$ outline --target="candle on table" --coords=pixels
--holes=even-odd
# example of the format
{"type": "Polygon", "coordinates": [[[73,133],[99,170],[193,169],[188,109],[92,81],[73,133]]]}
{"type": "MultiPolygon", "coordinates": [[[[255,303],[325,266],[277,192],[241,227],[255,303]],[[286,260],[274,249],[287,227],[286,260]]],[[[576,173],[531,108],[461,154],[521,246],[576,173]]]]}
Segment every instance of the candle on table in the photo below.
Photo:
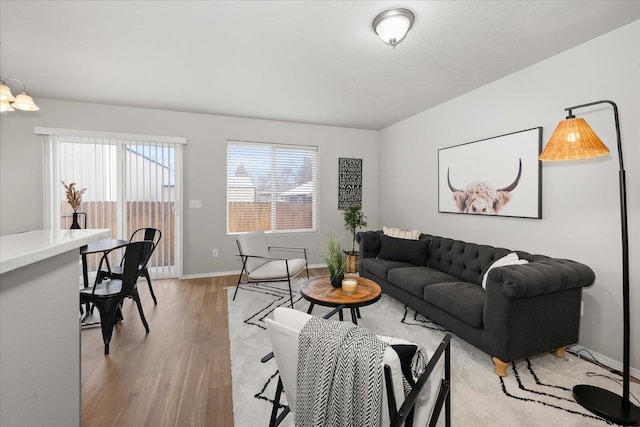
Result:
{"type": "Polygon", "coordinates": [[[356,292],[357,288],[357,281],[353,279],[343,279],[342,282],[342,290],[347,293],[352,293],[356,292]]]}

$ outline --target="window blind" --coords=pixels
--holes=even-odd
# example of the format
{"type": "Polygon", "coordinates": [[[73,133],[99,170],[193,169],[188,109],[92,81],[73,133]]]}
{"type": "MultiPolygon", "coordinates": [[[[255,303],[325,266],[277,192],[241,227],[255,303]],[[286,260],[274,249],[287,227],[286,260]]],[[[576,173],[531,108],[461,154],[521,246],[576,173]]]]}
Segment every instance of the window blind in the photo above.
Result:
{"type": "MultiPolygon", "coordinates": [[[[126,239],[138,228],[151,227],[162,230],[162,239],[149,262],[149,272],[154,277],[177,277],[176,253],[177,241],[175,208],[179,199],[176,184],[176,167],[181,158],[178,152],[181,144],[142,140],[78,135],[51,135],[52,150],[51,161],[55,166],[50,168],[52,198],[53,228],[70,228],[72,212],[60,181],[67,183],[75,182],[78,190],[87,189],[82,196],[80,224],[82,228],[106,228],[112,231],[111,237],[126,239]]],[[[89,260],[92,268],[96,266],[99,256],[89,260]]]]}
{"type": "Polygon", "coordinates": [[[299,146],[279,144],[235,141],[227,141],[227,233],[232,234],[260,230],[273,233],[296,232],[308,232],[317,230],[317,169],[318,148],[314,146],[299,146]]]}

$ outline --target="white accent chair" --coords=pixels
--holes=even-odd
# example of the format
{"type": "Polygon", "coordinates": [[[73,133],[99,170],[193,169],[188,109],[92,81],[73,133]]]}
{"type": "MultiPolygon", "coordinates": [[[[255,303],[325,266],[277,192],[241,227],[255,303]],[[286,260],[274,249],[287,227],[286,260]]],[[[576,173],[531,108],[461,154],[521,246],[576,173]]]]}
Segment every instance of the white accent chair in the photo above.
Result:
{"type": "Polygon", "coordinates": [[[269,246],[264,231],[255,231],[238,235],[237,243],[240,257],[243,265],[234,294],[233,301],[241,284],[282,281],[288,281],[291,307],[293,308],[293,297],[291,287],[291,279],[306,270],[307,279],[309,277],[306,248],[300,248],[273,246],[269,246]],[[297,251],[303,253],[305,259],[299,258],[292,258],[274,257],[270,254],[272,250],[283,251],[297,251]],[[243,275],[247,278],[243,282],[243,275]]]}
{"type": "MultiPolygon", "coordinates": [[[[384,366],[384,387],[381,426],[403,426],[412,408],[414,409],[412,426],[436,426],[443,405],[445,409],[445,426],[450,427],[450,334],[446,334],[436,351],[427,351],[429,359],[427,367],[405,399],[401,366],[397,353],[389,346],[385,351],[383,360],[384,366]],[[416,399],[426,382],[430,380],[430,392],[427,399],[416,399]]],[[[273,351],[279,372],[279,378],[269,426],[278,426],[289,412],[295,411],[297,377],[298,345],[299,332],[312,316],[305,313],[284,307],[279,307],[274,310],[274,319],[265,319],[273,351]],[[281,395],[284,390],[288,404],[279,415],[277,413],[281,395]]],[[[391,344],[412,344],[405,340],[391,337],[379,336],[379,338],[391,344]]],[[[271,358],[271,354],[264,357],[261,361],[266,362],[271,358]]]]}

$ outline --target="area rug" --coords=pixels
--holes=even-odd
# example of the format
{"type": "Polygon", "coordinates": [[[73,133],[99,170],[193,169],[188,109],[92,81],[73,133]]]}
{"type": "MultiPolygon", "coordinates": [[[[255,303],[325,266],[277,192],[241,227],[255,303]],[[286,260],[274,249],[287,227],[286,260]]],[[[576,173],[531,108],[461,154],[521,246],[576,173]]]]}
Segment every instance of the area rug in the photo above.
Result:
{"type": "MultiPolygon", "coordinates": [[[[469,427],[480,426],[540,426],[551,425],[574,426],[604,426],[610,424],[587,411],[572,399],[572,387],[577,384],[593,384],[621,394],[621,386],[603,375],[612,376],[608,372],[569,353],[563,360],[548,353],[518,361],[507,369],[508,376],[502,379],[494,374],[494,366],[490,357],[473,346],[454,336],[451,342],[452,372],[452,425],[469,427]]],[[[236,427],[248,427],[267,425],[277,382],[277,370],[275,359],[263,364],[260,359],[271,351],[264,319],[271,316],[276,307],[289,305],[289,293],[286,283],[244,285],[238,292],[236,300],[232,301],[234,287],[227,288],[231,354],[234,420],[236,427]]],[[[436,348],[446,331],[441,327],[406,306],[383,294],[379,302],[361,309],[360,325],[377,334],[405,338],[432,350],[436,348]]],[[[300,279],[294,282],[294,308],[305,312],[310,304],[298,294],[300,279]]],[[[315,306],[313,314],[321,315],[330,309],[315,306]]],[[[282,425],[292,427],[294,416],[289,414],[282,425]]],[[[632,393],[640,395],[638,384],[632,384],[632,393]]],[[[444,425],[442,416],[438,425],[444,425]]]]}

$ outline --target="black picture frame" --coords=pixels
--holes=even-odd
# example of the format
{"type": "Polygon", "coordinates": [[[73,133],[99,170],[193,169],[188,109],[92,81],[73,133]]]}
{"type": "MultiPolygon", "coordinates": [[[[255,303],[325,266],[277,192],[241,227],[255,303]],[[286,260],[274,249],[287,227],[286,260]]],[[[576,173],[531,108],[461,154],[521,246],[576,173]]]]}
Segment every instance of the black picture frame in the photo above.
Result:
{"type": "Polygon", "coordinates": [[[542,172],[541,163],[538,159],[542,146],[542,126],[466,143],[438,150],[438,213],[448,213],[542,219],[542,172]]]}

